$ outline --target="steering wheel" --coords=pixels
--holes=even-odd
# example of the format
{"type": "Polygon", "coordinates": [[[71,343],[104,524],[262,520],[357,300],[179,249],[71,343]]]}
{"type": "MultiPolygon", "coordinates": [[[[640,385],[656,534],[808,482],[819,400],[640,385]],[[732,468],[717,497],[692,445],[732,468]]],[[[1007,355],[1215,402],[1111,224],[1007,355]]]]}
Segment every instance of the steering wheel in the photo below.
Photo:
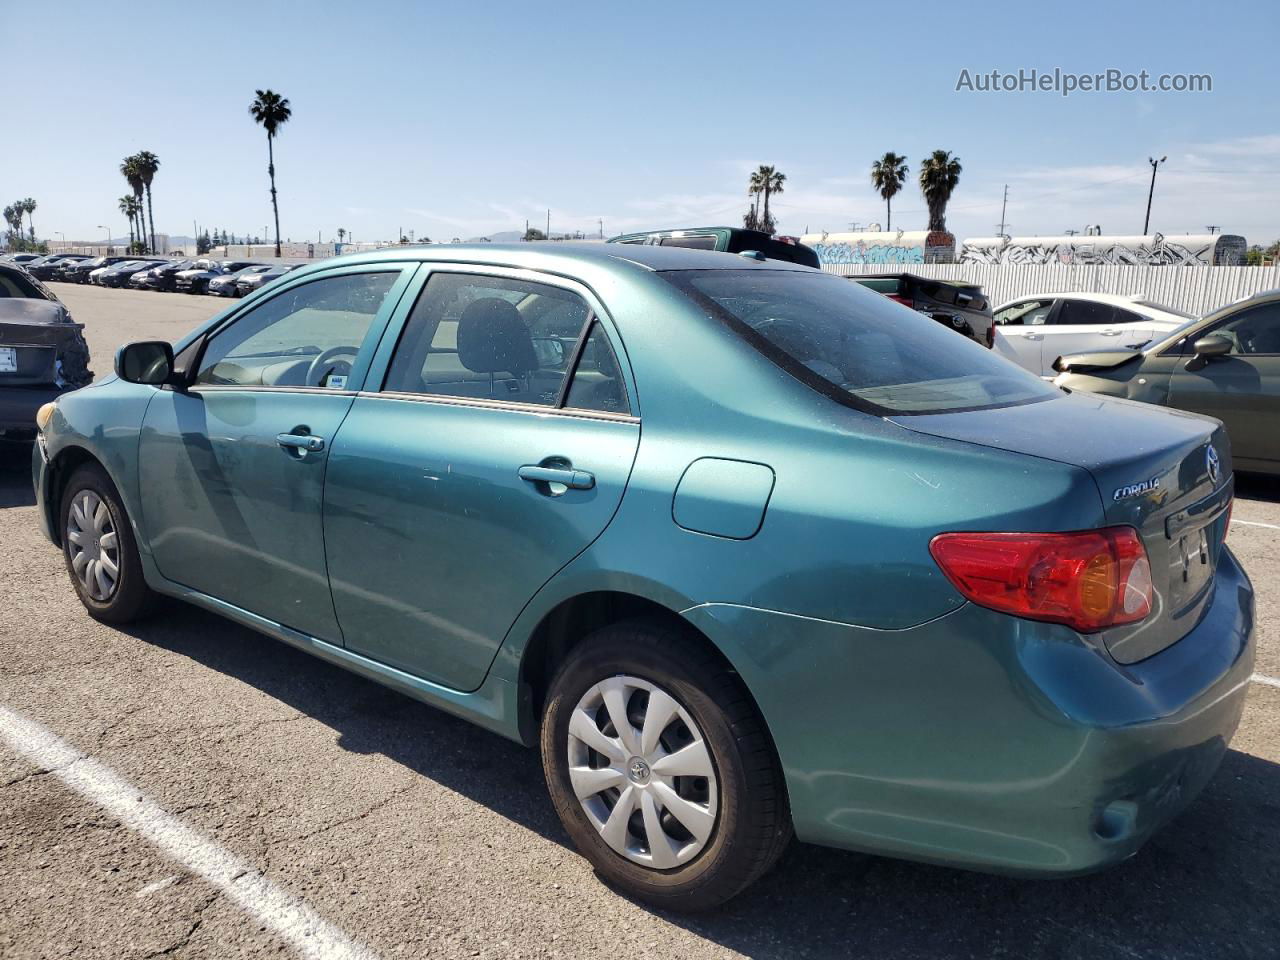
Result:
{"type": "Polygon", "coordinates": [[[344,360],[333,363],[335,358],[341,356],[349,356],[354,360],[358,353],[358,348],[345,345],[341,345],[325,349],[312,360],[306,373],[305,382],[307,386],[322,386],[321,381],[334,373],[349,376],[353,365],[351,361],[344,360]],[[331,369],[324,369],[332,363],[331,369]]]}

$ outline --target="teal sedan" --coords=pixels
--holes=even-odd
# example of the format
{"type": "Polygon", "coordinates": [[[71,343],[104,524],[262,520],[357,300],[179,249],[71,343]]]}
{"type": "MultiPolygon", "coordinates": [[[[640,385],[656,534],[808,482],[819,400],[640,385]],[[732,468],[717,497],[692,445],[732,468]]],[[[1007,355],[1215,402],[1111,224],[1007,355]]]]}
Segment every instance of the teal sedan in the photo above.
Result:
{"type": "Polygon", "coordinates": [[[42,407],[32,469],[41,518],[89,615],[117,625],[145,616],[160,595],[193,603],[541,751],[551,799],[572,841],[606,881],[647,902],[679,909],[711,908],[769,870],[792,839],[986,871],[1050,877],[1086,872],[1126,859],[1191,801],[1213,774],[1240,719],[1254,654],[1254,591],[1225,542],[1234,485],[1228,437],[1214,419],[1058,389],[918,314],[847,280],[763,257],[647,245],[521,244],[394,249],[319,263],[281,277],[177,343],[135,342],[118,352],[115,375],[42,407]]]}

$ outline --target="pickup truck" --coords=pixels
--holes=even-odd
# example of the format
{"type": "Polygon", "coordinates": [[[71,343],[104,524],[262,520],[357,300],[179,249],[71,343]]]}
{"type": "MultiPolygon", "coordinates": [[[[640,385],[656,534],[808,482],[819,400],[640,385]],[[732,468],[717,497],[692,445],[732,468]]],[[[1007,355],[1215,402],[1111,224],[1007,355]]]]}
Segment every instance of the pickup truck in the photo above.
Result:
{"type": "Polygon", "coordinates": [[[905,273],[850,275],[850,279],[930,317],[991,349],[995,341],[995,329],[991,304],[979,285],[953,281],[943,281],[905,273]]]}

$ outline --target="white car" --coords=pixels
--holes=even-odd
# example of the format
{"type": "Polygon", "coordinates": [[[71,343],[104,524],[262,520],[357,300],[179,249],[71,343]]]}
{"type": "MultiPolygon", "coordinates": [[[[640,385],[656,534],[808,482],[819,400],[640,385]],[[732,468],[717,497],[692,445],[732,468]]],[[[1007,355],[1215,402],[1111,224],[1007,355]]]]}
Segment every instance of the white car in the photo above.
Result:
{"type": "Polygon", "coordinates": [[[1056,293],[1022,297],[995,310],[995,350],[1021,366],[1048,379],[1056,375],[1052,365],[1059,356],[1089,351],[1135,348],[1184,324],[1195,316],[1138,297],[1097,293],[1056,293]]]}

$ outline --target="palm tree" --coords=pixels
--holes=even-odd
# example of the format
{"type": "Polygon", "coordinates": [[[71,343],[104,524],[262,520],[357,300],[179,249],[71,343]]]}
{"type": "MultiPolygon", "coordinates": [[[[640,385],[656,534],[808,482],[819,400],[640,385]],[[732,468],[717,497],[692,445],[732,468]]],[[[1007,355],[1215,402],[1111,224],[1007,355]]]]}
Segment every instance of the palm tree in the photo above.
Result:
{"type": "MultiPolygon", "coordinates": [[[[30,238],[34,244],[35,238],[35,234],[32,215],[37,206],[37,202],[33,199],[29,197],[21,201],[22,211],[27,213],[30,238]]],[[[19,232],[21,227],[20,218],[19,216],[19,232]]]]}
{"type": "Polygon", "coordinates": [[[774,232],[775,225],[769,211],[769,204],[770,196],[784,192],[784,186],[786,179],[786,175],[777,171],[773,165],[761,165],[753,176],[759,178],[763,197],[763,207],[759,218],[760,229],[770,234],[774,232]]]}
{"type": "Polygon", "coordinates": [[[343,228],[338,228],[337,233],[338,239],[340,243],[344,242],[346,234],[346,230],[343,228]]]}
{"type": "Polygon", "coordinates": [[[873,163],[871,170],[871,183],[886,203],[886,230],[891,230],[891,198],[901,190],[909,171],[905,157],[889,151],[873,163]]]}
{"type": "Polygon", "coordinates": [[[147,218],[149,223],[150,249],[154,254],[156,245],[152,204],[152,182],[160,164],[159,158],[150,151],[143,151],[135,155],[139,174],[146,193],[147,218]]]}
{"type": "Polygon", "coordinates": [[[759,205],[760,196],[765,192],[767,179],[763,172],[768,168],[762,166],[750,174],[747,194],[752,200],[752,205],[744,220],[745,226],[749,229],[759,229],[760,224],[759,205]]]}
{"type": "Polygon", "coordinates": [[[959,159],[952,156],[950,152],[942,150],[936,150],[921,162],[919,174],[919,184],[927,204],[929,216],[928,230],[946,232],[945,216],[946,206],[957,184],[962,169],[959,159]]]}
{"type": "Polygon", "coordinates": [[[265,129],[268,137],[270,190],[275,221],[275,256],[281,257],[280,233],[277,196],[274,177],[273,141],[280,127],[291,118],[291,109],[289,100],[270,90],[255,90],[255,99],[250,106],[249,111],[254,120],[265,129]]]}
{"type": "Polygon", "coordinates": [[[21,227],[22,215],[23,211],[18,204],[5,206],[2,213],[10,231],[15,248],[20,248],[22,240],[21,227]]]}
{"type": "Polygon", "coordinates": [[[143,209],[143,200],[144,188],[140,162],[138,155],[131,155],[124,158],[119,168],[133,192],[136,202],[133,215],[138,222],[136,235],[138,244],[145,247],[145,224],[141,222],[141,213],[143,209]]]}
{"type": "Polygon", "coordinates": [[[135,244],[134,223],[137,212],[137,202],[135,197],[131,195],[123,195],[118,202],[118,210],[128,218],[130,238],[129,249],[132,253],[135,244]]]}

